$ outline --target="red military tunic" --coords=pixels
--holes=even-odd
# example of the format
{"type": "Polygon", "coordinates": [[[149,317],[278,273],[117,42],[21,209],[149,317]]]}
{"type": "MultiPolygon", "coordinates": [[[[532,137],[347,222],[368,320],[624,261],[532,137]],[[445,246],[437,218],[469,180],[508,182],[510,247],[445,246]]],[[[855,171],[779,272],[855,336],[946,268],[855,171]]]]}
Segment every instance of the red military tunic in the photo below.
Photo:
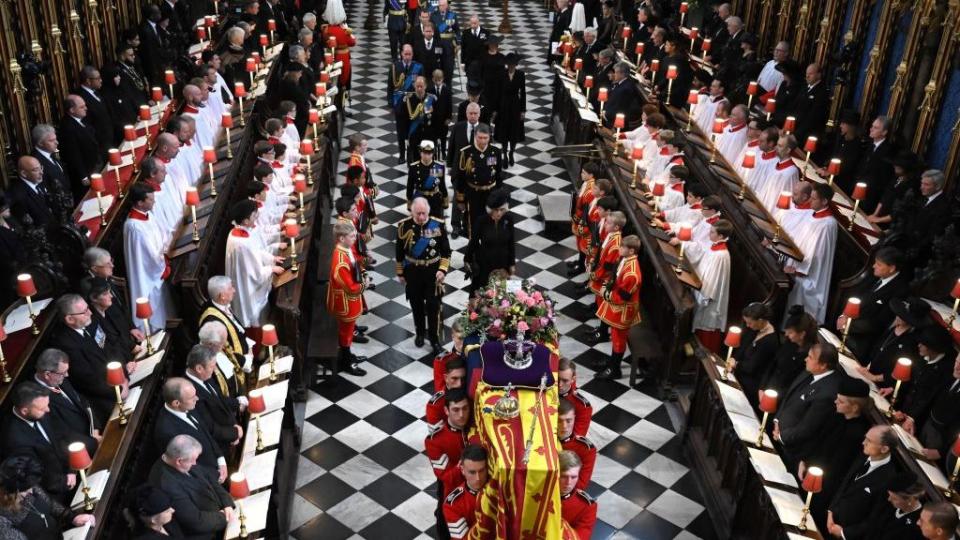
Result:
{"type": "Polygon", "coordinates": [[[639,295],[642,278],[637,256],[633,255],[621,260],[613,286],[605,292],[604,299],[596,313],[599,319],[614,329],[625,330],[640,322],[639,301],[639,295]]]}
{"type": "Polygon", "coordinates": [[[442,485],[444,497],[455,486],[462,482],[462,477],[459,467],[460,460],[463,449],[468,443],[468,435],[466,431],[453,427],[448,422],[444,422],[439,426],[432,427],[430,433],[425,440],[425,450],[435,475],[442,485]]]}
{"type": "Polygon", "coordinates": [[[592,407],[589,401],[574,386],[565,394],[560,394],[560,398],[565,399],[574,405],[575,411],[574,434],[584,437],[587,435],[592,417],[592,407]]]}
{"type": "Polygon", "coordinates": [[[574,203],[574,211],[572,217],[572,231],[576,238],[577,244],[577,249],[582,253],[587,253],[590,236],[587,220],[588,213],[590,212],[591,204],[595,199],[593,191],[595,183],[594,179],[589,179],[583,183],[574,203]]]}
{"type": "Polygon", "coordinates": [[[329,37],[333,37],[337,40],[334,55],[334,60],[342,62],[342,70],[339,79],[343,88],[350,89],[351,66],[350,55],[350,47],[356,45],[356,40],[352,33],[351,29],[347,28],[343,25],[328,25],[322,26],[323,47],[328,49],[327,44],[329,37]]]}
{"type": "Polygon", "coordinates": [[[330,275],[326,298],[326,308],[335,318],[341,321],[353,321],[360,317],[362,310],[362,293],[364,288],[359,261],[354,255],[349,248],[344,248],[338,244],[335,249],[331,260],[330,275]]]}
{"type": "Polygon", "coordinates": [[[426,405],[426,422],[431,425],[436,425],[447,420],[447,415],[445,409],[445,390],[440,390],[433,395],[426,405]]]}
{"type": "Polygon", "coordinates": [[[434,357],[433,366],[433,374],[434,388],[435,392],[439,392],[445,390],[445,381],[444,377],[446,372],[446,362],[455,358],[459,358],[461,353],[455,350],[454,351],[434,357]]]}
{"type": "Polygon", "coordinates": [[[580,459],[582,464],[578,481],[575,488],[577,490],[585,490],[589,484],[595,464],[597,453],[597,449],[595,445],[585,437],[574,434],[564,439],[560,440],[563,450],[570,450],[577,454],[580,459]]]}
{"type": "Polygon", "coordinates": [[[596,266],[591,270],[589,288],[595,295],[601,295],[604,284],[610,279],[614,277],[613,274],[620,259],[619,248],[620,250],[621,233],[617,231],[607,235],[603,241],[598,259],[594,261],[596,266]]]}
{"type": "Polygon", "coordinates": [[[597,512],[597,506],[595,500],[588,494],[582,490],[575,489],[569,494],[561,497],[562,518],[575,530],[580,540],[589,540],[596,522],[597,512]]]}
{"type": "Polygon", "coordinates": [[[442,507],[443,516],[451,538],[455,540],[467,538],[469,530],[476,522],[477,491],[470,489],[467,483],[463,483],[451,491],[444,500],[442,507]]]}

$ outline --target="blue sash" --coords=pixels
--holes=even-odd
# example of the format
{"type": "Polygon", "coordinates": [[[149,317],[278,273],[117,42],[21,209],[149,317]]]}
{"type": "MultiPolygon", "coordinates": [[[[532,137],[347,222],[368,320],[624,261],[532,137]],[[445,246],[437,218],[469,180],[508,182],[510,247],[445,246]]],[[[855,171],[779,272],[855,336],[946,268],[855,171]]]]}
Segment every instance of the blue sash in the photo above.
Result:
{"type": "Polygon", "coordinates": [[[428,107],[432,110],[435,99],[432,95],[426,94],[424,100],[417,108],[414,112],[414,116],[411,121],[408,131],[408,137],[412,136],[419,128],[426,116],[426,111],[428,107]]]}
{"type": "Polygon", "coordinates": [[[449,32],[452,27],[452,24],[455,20],[455,14],[452,12],[448,12],[448,18],[443,20],[437,25],[439,33],[445,33],[449,32]]]}
{"type": "Polygon", "coordinates": [[[424,189],[430,190],[435,188],[438,180],[437,176],[438,174],[443,175],[443,169],[438,164],[434,163],[434,164],[431,168],[431,172],[427,177],[424,183],[424,189]]]}
{"type": "Polygon", "coordinates": [[[397,0],[389,0],[390,8],[392,10],[398,10],[405,9],[403,5],[397,0]]]}
{"type": "MultiPolygon", "coordinates": [[[[403,100],[405,94],[411,91],[416,77],[420,75],[422,70],[422,65],[416,62],[412,62],[409,71],[405,76],[405,78],[401,86],[393,94],[391,101],[392,107],[397,107],[403,100]]],[[[402,66],[402,62],[397,65],[402,66]]]]}
{"type": "MultiPolygon", "coordinates": [[[[440,225],[436,222],[432,220],[425,225],[420,237],[414,244],[411,251],[413,257],[418,259],[422,257],[429,247],[431,240],[434,240],[434,235],[426,233],[429,231],[435,231],[440,225]]],[[[406,267],[406,260],[404,264],[406,267]]]]}

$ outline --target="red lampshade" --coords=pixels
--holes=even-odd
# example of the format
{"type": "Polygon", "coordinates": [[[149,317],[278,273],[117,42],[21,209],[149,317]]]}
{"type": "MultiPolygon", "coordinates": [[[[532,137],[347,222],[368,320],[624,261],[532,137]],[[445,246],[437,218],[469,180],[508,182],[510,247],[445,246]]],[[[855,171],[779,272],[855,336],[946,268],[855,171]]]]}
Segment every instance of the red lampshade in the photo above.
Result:
{"type": "Polygon", "coordinates": [[[337,44],[337,40],[335,36],[329,36],[326,43],[328,48],[336,48],[337,44]]]}
{"type": "Polygon", "coordinates": [[[796,118],[792,116],[788,116],[785,120],[783,128],[784,131],[789,132],[795,131],[796,122],[796,118]]]}
{"type": "Polygon", "coordinates": [[[259,44],[264,47],[268,45],[269,43],[269,38],[267,34],[260,34],[259,37],[259,44]]]}
{"type": "Polygon", "coordinates": [[[689,39],[692,41],[696,40],[699,34],[699,29],[696,27],[694,27],[690,29],[689,35],[689,39]]]}
{"type": "Polygon", "coordinates": [[[855,319],[859,318],[861,305],[861,299],[854,297],[848,299],[843,312],[843,315],[850,319],[855,319]]]}
{"type": "Polygon", "coordinates": [[[625,124],[625,115],[622,113],[617,113],[614,120],[614,127],[620,129],[624,128],[625,124]]]}
{"type": "MultiPolygon", "coordinates": [[[[134,126],[130,125],[124,125],[124,140],[130,142],[135,141],[137,138],[136,130],[134,126]]],[[[149,114],[149,107],[148,109],[147,109],[149,114]]]]}
{"type": "Polygon", "coordinates": [[[738,348],[741,343],[742,329],[737,326],[730,326],[725,336],[724,345],[731,348],[738,348]]]}
{"type": "Polygon", "coordinates": [[[204,16],[204,25],[208,27],[213,27],[216,23],[216,17],[212,15],[208,15],[204,16]]]}
{"type": "Polygon", "coordinates": [[[584,87],[587,88],[592,88],[594,85],[594,80],[593,76],[586,76],[584,82],[584,87]]]}
{"type": "Polygon", "coordinates": [[[722,134],[725,126],[724,120],[719,118],[715,118],[713,122],[712,131],[715,134],[722,134]]]}
{"type": "Polygon", "coordinates": [[[334,59],[333,55],[329,53],[325,53],[324,56],[324,61],[325,65],[331,65],[334,63],[334,59]]]}
{"type": "Polygon", "coordinates": [[[639,160],[643,159],[643,146],[638,144],[632,148],[631,153],[631,159],[635,160],[639,160]]]}
{"type": "Polygon", "coordinates": [[[809,493],[818,493],[822,490],[823,476],[823,471],[821,467],[813,466],[808,468],[802,482],[802,488],[809,493]]]}
{"type": "Polygon", "coordinates": [[[319,120],[319,109],[311,108],[308,112],[308,123],[312,124],[316,124],[319,120]]]}
{"type": "Polygon", "coordinates": [[[807,139],[804,147],[804,151],[812,153],[816,151],[818,139],[814,136],[809,136],[807,139]]]}
{"type": "Polygon", "coordinates": [[[678,75],[677,65],[669,65],[667,69],[667,72],[666,77],[669,79],[676,79],[678,75]]]}
{"type": "Polygon", "coordinates": [[[789,209],[791,204],[792,194],[790,191],[782,191],[778,197],[777,208],[785,210],[789,209]]]}
{"type": "Polygon", "coordinates": [[[248,72],[252,72],[256,71],[256,60],[252,57],[248,57],[245,62],[245,70],[248,72]]]}
{"type": "Polygon", "coordinates": [[[300,144],[300,155],[311,155],[314,153],[313,144],[311,139],[303,139],[300,144]]]}
{"type": "Polygon", "coordinates": [[[330,79],[330,76],[328,72],[324,71],[320,73],[320,82],[324,83],[328,83],[330,79]]]}
{"type": "Polygon", "coordinates": [[[744,158],[742,163],[742,167],[746,169],[752,169],[755,167],[756,159],[756,151],[750,150],[745,153],[744,158]]]}
{"type": "Polygon", "coordinates": [[[652,192],[654,196],[659,197],[665,195],[666,183],[662,181],[658,181],[653,184],[652,192]]]}
{"type": "Polygon", "coordinates": [[[681,223],[679,229],[677,233],[677,238],[681,241],[690,241],[692,237],[692,227],[687,223],[681,223]]]}
{"type": "Polygon", "coordinates": [[[764,389],[760,397],[759,406],[760,410],[767,413],[772,413],[776,412],[778,403],[778,391],[770,389],[764,389]]]}
{"type": "Polygon", "coordinates": [[[142,121],[149,121],[151,117],[151,113],[149,105],[141,105],[139,108],[139,119],[142,121]]]}
{"type": "Polygon", "coordinates": [[[898,359],[894,367],[891,375],[893,379],[900,381],[909,381],[911,377],[912,365],[912,360],[904,357],[898,359]]]}
{"type": "Polygon", "coordinates": [[[644,52],[645,48],[645,44],[642,42],[638,42],[635,47],[635,54],[638,55],[642,55],[644,52]]]}
{"type": "Polygon", "coordinates": [[[84,443],[80,442],[75,442],[68,445],[68,460],[69,468],[73,470],[85,470],[92,464],[92,460],[84,443]]]}
{"type": "Polygon", "coordinates": [[[249,390],[248,397],[248,411],[252,414],[261,414],[266,410],[265,401],[260,389],[249,390]]]}
{"type": "Polygon", "coordinates": [[[153,313],[149,298],[145,297],[140,297],[136,299],[135,314],[138,319],[149,319],[153,314],[153,313]]]}
{"type": "Polygon", "coordinates": [[[102,176],[98,173],[94,173],[90,175],[90,186],[93,191],[97,193],[103,193],[105,190],[105,184],[102,176]]]}
{"type": "Polygon", "coordinates": [[[622,29],[621,33],[621,37],[625,38],[629,38],[631,34],[631,29],[630,27],[625,25],[622,29]]]}
{"type": "Polygon", "coordinates": [[[695,89],[691,89],[688,94],[687,103],[691,105],[697,105],[699,101],[699,91],[695,89]]]}
{"type": "Polygon", "coordinates": [[[598,100],[601,102],[606,102],[608,98],[608,91],[606,87],[603,87],[598,89],[598,100]]]}
{"type": "Polygon", "coordinates": [[[267,23],[267,27],[268,31],[276,31],[276,27],[277,27],[275,19],[268,19],[267,23]]]}
{"type": "Polygon", "coordinates": [[[185,200],[187,205],[191,206],[195,206],[199,205],[200,200],[198,191],[196,187],[190,187],[185,188],[185,200]]]}
{"type": "Polygon", "coordinates": [[[262,335],[261,344],[265,346],[275,346],[279,343],[276,329],[274,324],[266,324],[261,327],[262,335]]]}
{"type": "Polygon", "coordinates": [[[580,71],[582,69],[583,65],[583,60],[580,58],[576,58],[574,61],[574,68],[576,71],[580,71]]]}
{"type": "Polygon", "coordinates": [[[325,89],[325,84],[324,84],[320,82],[316,82],[315,84],[314,91],[314,95],[319,96],[321,91],[323,91],[320,89],[325,89]]]}
{"type": "Polygon", "coordinates": [[[951,292],[951,296],[955,299],[960,299],[960,279],[958,279],[958,280],[955,284],[951,292]]]}
{"type": "Polygon", "coordinates": [[[316,89],[315,87],[316,95],[319,96],[326,96],[327,92],[327,88],[325,83],[320,83],[316,89]]]}
{"type": "Polygon", "coordinates": [[[175,74],[173,70],[165,70],[164,75],[164,79],[166,84],[173,84],[177,81],[176,80],[175,74]]]}
{"type": "Polygon", "coordinates": [[[234,87],[234,94],[238,97],[246,97],[246,90],[244,82],[235,82],[234,87]]]}
{"type": "Polygon", "coordinates": [[[38,293],[31,274],[24,273],[17,276],[17,294],[21,297],[32,297],[38,293]]]}
{"type": "Polygon", "coordinates": [[[126,380],[122,364],[115,361],[107,364],[106,369],[106,381],[109,386],[121,386],[126,380]]]}
{"type": "Polygon", "coordinates": [[[687,13],[689,8],[689,6],[688,2],[681,2],[680,7],[680,13],[687,13]]]}
{"type": "Polygon", "coordinates": [[[108,149],[108,160],[110,165],[117,167],[122,164],[122,157],[119,150],[114,148],[108,149]]]}
{"type": "Polygon", "coordinates": [[[656,72],[659,70],[660,62],[658,59],[653,59],[650,64],[650,70],[654,72],[656,72]]]}
{"type": "Polygon", "coordinates": [[[861,201],[865,199],[867,192],[867,184],[863,182],[859,182],[855,184],[854,189],[852,193],[852,198],[855,200],[861,201]]]}
{"type": "Polygon", "coordinates": [[[261,56],[259,52],[255,51],[251,53],[251,56],[254,60],[257,66],[259,67],[262,62],[261,56]]]}
{"type": "Polygon", "coordinates": [[[228,112],[223,112],[221,118],[221,127],[226,128],[233,128],[233,119],[232,114],[228,112]]]}
{"type": "Polygon", "coordinates": [[[230,475],[229,488],[230,496],[235,500],[246,498],[250,495],[250,489],[245,475],[241,472],[237,472],[230,475]]]}
{"type": "Polygon", "coordinates": [[[776,110],[776,100],[773,98],[769,98],[765,106],[765,112],[770,113],[774,113],[776,110]]]}
{"type": "Polygon", "coordinates": [[[758,84],[756,81],[752,81],[748,83],[747,94],[750,95],[756,95],[756,94],[758,90],[758,84]]]}
{"type": "Polygon", "coordinates": [[[960,456],[960,436],[959,434],[953,445],[952,450],[953,454],[956,456],[960,456]]]}
{"type": "Polygon", "coordinates": [[[159,87],[152,87],[151,92],[151,96],[152,100],[158,103],[162,101],[163,97],[162,89],[159,87]]]}
{"type": "Polygon", "coordinates": [[[294,191],[298,193],[305,193],[307,190],[307,183],[304,174],[296,174],[294,178],[294,191]]]}
{"type": "Polygon", "coordinates": [[[204,41],[206,38],[206,29],[204,26],[200,26],[195,29],[197,40],[199,41],[204,41]]]}
{"type": "Polygon", "coordinates": [[[289,219],[284,222],[284,233],[287,237],[292,239],[297,237],[299,234],[299,227],[298,223],[296,219],[289,219]]]}
{"type": "Polygon", "coordinates": [[[841,164],[841,160],[837,158],[832,158],[829,163],[827,169],[828,174],[832,175],[836,175],[840,173],[841,164]]]}
{"type": "Polygon", "coordinates": [[[205,163],[217,163],[217,158],[215,148],[212,146],[204,146],[203,149],[203,158],[205,163]]]}
{"type": "Polygon", "coordinates": [[[702,44],[701,43],[701,48],[704,53],[706,53],[710,51],[712,46],[712,40],[709,38],[704,38],[702,44]]]}

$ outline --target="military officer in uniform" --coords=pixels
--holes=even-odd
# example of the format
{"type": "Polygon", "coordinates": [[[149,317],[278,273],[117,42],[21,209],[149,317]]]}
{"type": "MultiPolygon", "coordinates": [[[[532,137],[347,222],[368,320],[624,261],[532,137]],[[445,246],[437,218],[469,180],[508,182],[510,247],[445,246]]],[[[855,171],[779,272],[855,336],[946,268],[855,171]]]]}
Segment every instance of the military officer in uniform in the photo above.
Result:
{"type": "Polygon", "coordinates": [[[440,38],[453,46],[458,46],[461,38],[457,14],[449,9],[449,0],[439,0],[437,10],[431,14],[431,20],[434,24],[440,38]]]}
{"type": "Polygon", "coordinates": [[[406,157],[405,143],[407,139],[405,131],[401,129],[401,117],[404,110],[403,106],[406,95],[414,90],[414,84],[417,77],[423,76],[423,66],[413,60],[413,48],[409,45],[403,45],[401,50],[400,59],[392,63],[387,85],[387,96],[388,106],[393,110],[399,149],[399,163],[405,163],[406,157]]]}
{"type": "Polygon", "coordinates": [[[435,147],[433,142],[429,140],[423,140],[420,144],[420,158],[417,162],[410,164],[407,179],[406,197],[409,205],[416,197],[422,197],[428,200],[430,208],[430,216],[443,220],[444,210],[449,204],[447,188],[445,182],[445,164],[434,160],[434,153],[435,147]]]}
{"type": "Polygon", "coordinates": [[[558,410],[558,424],[557,435],[563,449],[575,452],[581,461],[581,468],[576,486],[577,489],[586,489],[591,479],[597,456],[597,447],[588,439],[584,436],[578,435],[574,432],[575,418],[575,407],[571,402],[565,399],[560,399],[558,410]]]}
{"type": "Polygon", "coordinates": [[[399,110],[398,119],[398,142],[402,136],[407,139],[409,153],[406,158],[408,163],[413,161],[422,140],[433,141],[436,137],[436,129],[433,123],[433,113],[437,98],[432,94],[426,92],[427,81],[425,77],[419,75],[414,81],[414,92],[405,96],[399,110]]]}
{"type": "Polygon", "coordinates": [[[561,508],[561,516],[577,534],[577,538],[583,540],[591,537],[597,518],[597,508],[596,501],[584,491],[576,488],[582,464],[577,454],[569,450],[564,450],[559,453],[561,508]]]}
{"type": "Polygon", "coordinates": [[[396,271],[400,282],[406,286],[406,295],[411,305],[416,330],[415,345],[419,347],[424,345],[425,337],[429,339],[434,356],[442,351],[440,336],[441,299],[444,280],[449,269],[451,253],[444,222],[429,216],[430,205],[426,198],[418,197],[411,202],[411,217],[403,220],[397,224],[396,247],[396,271]]]}
{"type": "Polygon", "coordinates": [[[462,388],[456,388],[449,391],[446,395],[446,405],[447,421],[437,426],[431,427],[430,432],[425,440],[425,451],[438,482],[438,500],[442,500],[457,486],[464,480],[459,467],[462,454],[470,438],[469,428],[472,415],[472,405],[466,390],[462,388]]]}
{"type": "Polygon", "coordinates": [[[469,445],[463,449],[459,466],[465,481],[450,492],[443,502],[442,507],[443,522],[449,534],[449,538],[454,540],[467,538],[469,530],[475,523],[478,494],[486,483],[488,475],[487,466],[487,451],[481,445],[469,445]]]}
{"type": "Polygon", "coordinates": [[[490,191],[502,185],[502,154],[500,148],[490,144],[490,126],[482,123],[477,126],[474,136],[474,144],[461,149],[454,185],[456,189],[457,203],[468,219],[468,238],[471,234],[470,228],[485,212],[486,199],[490,191]]]}
{"type": "Polygon", "coordinates": [[[383,14],[388,32],[391,55],[391,60],[395,60],[398,56],[400,44],[403,42],[403,37],[406,32],[408,24],[405,2],[402,0],[384,0],[383,14]]]}

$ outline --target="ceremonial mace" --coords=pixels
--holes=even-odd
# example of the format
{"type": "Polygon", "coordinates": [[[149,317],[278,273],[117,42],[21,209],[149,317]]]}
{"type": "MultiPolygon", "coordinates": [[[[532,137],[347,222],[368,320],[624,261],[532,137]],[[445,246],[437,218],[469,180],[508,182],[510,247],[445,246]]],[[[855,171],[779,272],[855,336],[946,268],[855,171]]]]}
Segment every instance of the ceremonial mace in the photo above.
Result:
{"type": "Polygon", "coordinates": [[[536,425],[538,424],[537,418],[540,416],[543,398],[546,387],[547,375],[544,373],[541,378],[532,420],[531,420],[522,461],[524,465],[528,464],[532,448],[536,425]]]}

